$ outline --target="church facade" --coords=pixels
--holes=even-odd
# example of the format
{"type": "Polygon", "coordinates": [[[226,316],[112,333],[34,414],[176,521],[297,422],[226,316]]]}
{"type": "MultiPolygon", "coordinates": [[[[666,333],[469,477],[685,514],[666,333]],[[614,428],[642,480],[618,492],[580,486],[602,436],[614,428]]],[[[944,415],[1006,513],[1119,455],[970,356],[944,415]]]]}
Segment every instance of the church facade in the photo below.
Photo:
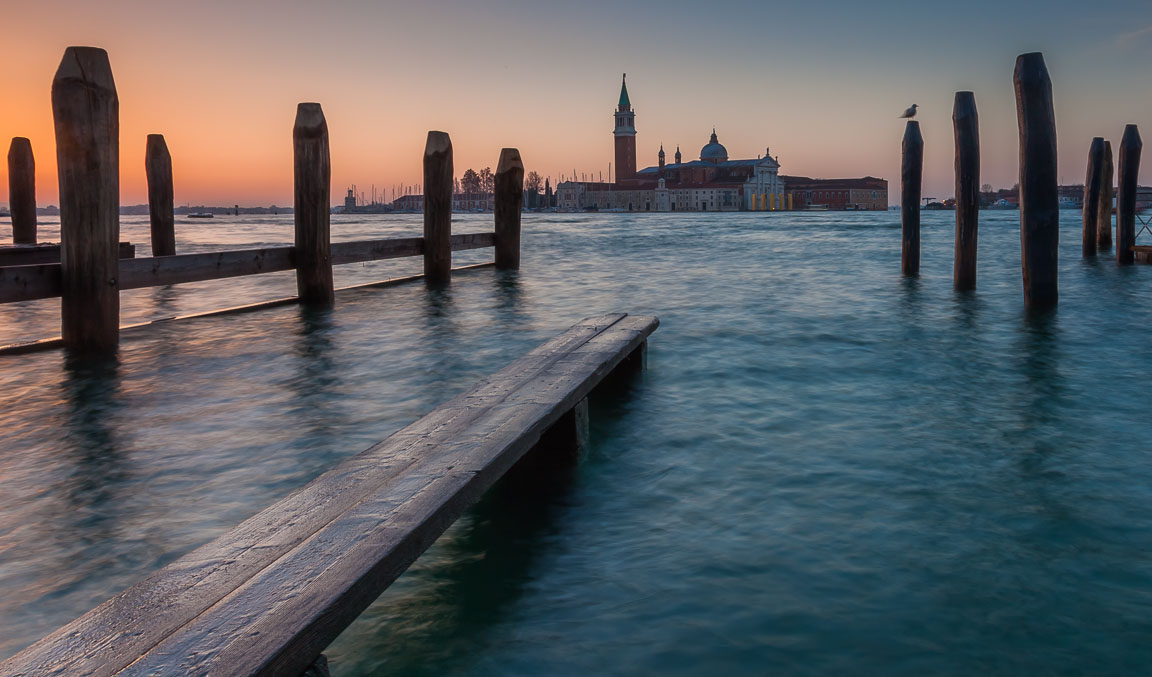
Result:
{"type": "Polygon", "coordinates": [[[557,206],[564,211],[602,210],[607,211],[735,211],[783,209],[787,203],[783,184],[779,176],[780,163],[766,151],[762,158],[729,160],[727,149],[719,142],[714,128],[709,141],[701,149],[699,159],[683,162],[679,146],[675,150],[674,162],[668,165],[662,145],[658,153],[656,165],[637,170],[635,117],[624,80],[614,119],[614,133],[616,180],[612,182],[565,181],[557,185],[557,206]]]}

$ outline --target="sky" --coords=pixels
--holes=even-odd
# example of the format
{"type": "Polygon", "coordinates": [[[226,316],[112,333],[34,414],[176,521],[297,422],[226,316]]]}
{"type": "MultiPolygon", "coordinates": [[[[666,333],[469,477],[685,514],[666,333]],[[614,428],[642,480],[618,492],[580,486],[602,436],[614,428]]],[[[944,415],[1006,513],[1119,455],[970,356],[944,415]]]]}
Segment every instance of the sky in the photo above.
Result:
{"type": "MultiPolygon", "coordinates": [[[[177,205],[289,205],[292,201],[292,126],[298,101],[322,104],[330,130],[334,204],[353,183],[359,192],[391,195],[392,186],[418,184],[427,130],[447,130],[453,141],[457,176],[468,168],[495,167],[502,146],[519,147],[527,169],[555,179],[575,172],[598,178],[612,160],[612,116],[624,71],[636,116],[638,166],[654,165],[661,142],[670,159],[678,143],[686,160],[697,158],[713,127],[732,158],[779,155],[782,173],[827,178],[871,175],[889,179],[891,201],[898,201],[902,109],[917,102],[925,146],[924,196],[943,198],[953,195],[952,99],[956,90],[974,90],[981,120],[982,182],[1005,188],[1016,182],[1018,145],[1012,72],[1017,54],[1042,50],[1052,77],[1062,183],[1083,183],[1088,146],[1094,135],[1118,142],[1125,123],[1152,126],[1152,4],[1146,0],[910,2],[883,0],[630,1],[528,2],[521,0],[332,0],[64,1],[3,1],[6,31],[0,46],[0,139],[29,136],[36,156],[38,205],[58,203],[50,86],[64,49],[72,44],[104,47],[109,53],[120,99],[121,204],[146,203],[144,160],[146,134],[163,133],[172,154],[177,205]]],[[[7,203],[7,165],[0,162],[0,203],[7,203]]],[[[1141,173],[1143,183],[1152,182],[1151,157],[1141,173]]]]}

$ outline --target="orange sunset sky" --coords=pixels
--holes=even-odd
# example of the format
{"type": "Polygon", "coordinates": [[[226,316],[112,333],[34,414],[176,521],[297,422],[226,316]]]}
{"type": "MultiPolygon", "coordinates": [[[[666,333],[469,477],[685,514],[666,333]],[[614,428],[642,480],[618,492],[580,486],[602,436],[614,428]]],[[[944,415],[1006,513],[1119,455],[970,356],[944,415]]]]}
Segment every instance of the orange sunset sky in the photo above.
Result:
{"type": "MultiPolygon", "coordinates": [[[[50,84],[65,46],[92,45],[108,49],[120,96],[122,204],[146,202],[143,162],[146,133],[164,133],[173,156],[177,204],[292,204],[291,130],[297,101],[319,101],[325,109],[331,137],[334,204],[353,182],[364,192],[419,182],[426,130],[443,129],[453,136],[456,171],[495,165],[501,146],[520,147],[527,168],[555,179],[573,171],[606,176],[612,153],[612,112],[625,70],[637,119],[639,165],[654,165],[660,142],[671,157],[678,143],[687,159],[695,159],[714,125],[732,158],[779,154],[783,173],[824,177],[873,175],[889,179],[893,201],[898,197],[899,147],[904,125],[896,117],[907,105],[918,102],[926,146],[924,196],[952,196],[952,94],[959,89],[974,89],[980,107],[984,182],[1006,187],[1016,182],[1017,135],[1011,76],[1016,54],[1043,50],[1054,82],[1062,182],[1082,183],[1089,139],[1099,134],[1118,142],[1124,123],[1152,124],[1152,4],[1124,1],[1093,5],[1055,0],[1036,13],[1034,3],[970,2],[958,13],[956,3],[848,2],[729,2],[535,3],[521,2],[133,2],[5,2],[5,38],[0,44],[0,137],[28,136],[36,154],[39,205],[57,203],[50,84]]],[[[0,186],[0,203],[7,203],[7,165],[0,186]]]]}

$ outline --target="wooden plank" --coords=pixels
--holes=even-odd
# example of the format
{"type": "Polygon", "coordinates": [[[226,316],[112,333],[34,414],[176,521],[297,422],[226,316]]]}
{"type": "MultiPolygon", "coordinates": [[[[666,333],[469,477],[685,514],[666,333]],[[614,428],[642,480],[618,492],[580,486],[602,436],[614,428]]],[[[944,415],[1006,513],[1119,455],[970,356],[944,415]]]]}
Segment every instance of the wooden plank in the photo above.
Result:
{"type": "Polygon", "coordinates": [[[1025,305],[1033,309],[1051,308],[1058,303],[1058,265],[1059,219],[1057,160],[1057,143],[1051,82],[1042,54],[1037,52],[1019,55],[1014,73],[1020,147],[1019,186],[1022,274],[1025,305]]]}
{"type": "Polygon", "coordinates": [[[293,247],[274,247],[261,249],[239,250],[125,260],[120,263],[120,288],[131,289],[225,278],[290,270],[295,267],[293,247]]]}
{"type": "Polygon", "coordinates": [[[488,409],[464,431],[440,442],[440,454],[413,466],[392,483],[365,498],[276,562],[251,578],[221,602],[174,632],[123,674],[211,673],[221,669],[241,674],[295,674],[301,671],[451,524],[469,506],[628,355],[656,328],[656,319],[628,317],[571,351],[567,351],[544,371],[488,409]]]}
{"type": "Polygon", "coordinates": [[[170,256],[176,253],[174,226],[174,190],[171,157],[164,136],[160,134],[148,134],[146,145],[145,164],[148,192],[152,256],[170,256]]]}
{"type": "Polygon", "coordinates": [[[476,233],[452,235],[450,239],[451,247],[452,251],[457,251],[482,248],[493,247],[496,241],[496,236],[494,232],[484,232],[480,233],[476,233]]]}
{"type": "Polygon", "coordinates": [[[489,410],[504,403],[523,384],[537,378],[572,352],[627,318],[618,314],[589,318],[532,351],[401,431],[340,465],[209,544],[185,556],[0,665],[6,670],[29,670],[31,675],[53,671],[88,674],[113,674],[135,660],[141,654],[222,599],[247,580],[416,463],[435,464],[436,469],[453,465],[452,450],[443,443],[475,425],[489,410]],[[137,625],[140,618],[148,619],[147,624],[137,625]]]}
{"type": "Polygon", "coordinates": [[[1137,245],[1133,247],[1134,261],[1140,263],[1152,263],[1152,246],[1142,245],[1137,245]]]}
{"type": "Polygon", "coordinates": [[[90,47],[68,47],[52,82],[52,105],[54,118],[59,182],[62,253],[61,260],[62,336],[66,346],[74,352],[109,354],[117,350],[119,330],[118,238],[119,234],[119,137],[118,98],[107,53],[102,49],[90,47]]]}
{"type": "MultiPolygon", "coordinates": [[[[56,243],[41,243],[43,244],[12,246],[0,246],[0,267],[9,266],[32,265],[48,263],[60,263],[60,245],[56,243]]],[[[129,242],[120,242],[118,246],[118,255],[120,259],[134,258],[136,246],[129,242]]]]}
{"type": "Polygon", "coordinates": [[[12,266],[0,267],[0,303],[7,303],[57,297],[61,294],[61,281],[60,264],[47,264],[12,266]]]}
{"type": "Polygon", "coordinates": [[[423,252],[423,237],[410,237],[335,243],[331,243],[331,251],[332,263],[336,265],[415,256],[421,256],[423,252]]]}
{"type": "Polygon", "coordinates": [[[294,196],[295,254],[298,295],[301,304],[328,307],[334,305],[334,287],[330,246],[330,197],[331,169],[328,130],[323,112],[319,103],[299,103],[293,133],[294,157],[294,196]]]}

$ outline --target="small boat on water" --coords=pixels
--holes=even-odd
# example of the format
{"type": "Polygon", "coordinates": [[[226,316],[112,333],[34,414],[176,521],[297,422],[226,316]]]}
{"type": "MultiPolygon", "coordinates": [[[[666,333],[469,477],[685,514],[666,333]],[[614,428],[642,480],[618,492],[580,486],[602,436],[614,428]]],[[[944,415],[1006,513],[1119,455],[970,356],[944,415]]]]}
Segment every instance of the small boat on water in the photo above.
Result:
{"type": "Polygon", "coordinates": [[[212,213],[204,212],[195,212],[187,214],[187,218],[213,218],[214,215],[212,213]]]}

